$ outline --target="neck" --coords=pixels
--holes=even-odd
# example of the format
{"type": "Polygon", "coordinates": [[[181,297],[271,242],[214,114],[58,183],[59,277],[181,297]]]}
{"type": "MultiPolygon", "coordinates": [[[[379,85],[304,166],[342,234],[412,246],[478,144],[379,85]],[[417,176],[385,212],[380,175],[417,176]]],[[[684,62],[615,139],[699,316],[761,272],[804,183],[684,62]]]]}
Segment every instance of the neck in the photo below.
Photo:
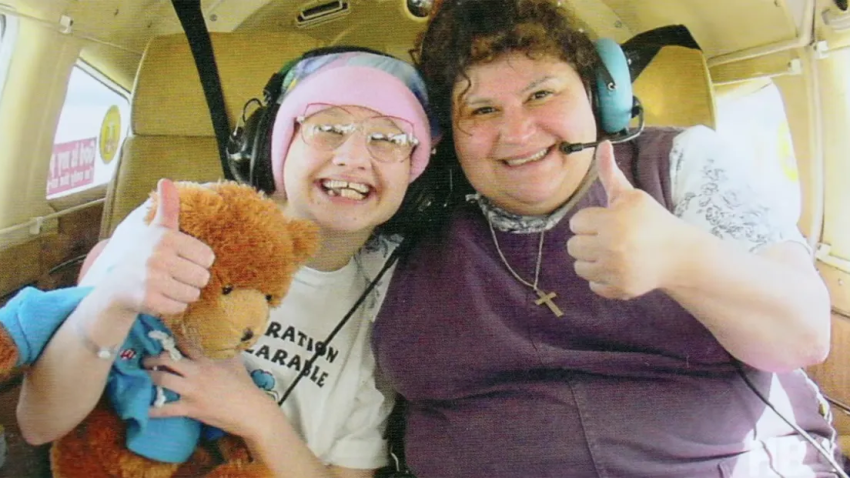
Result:
{"type": "Polygon", "coordinates": [[[347,232],[331,231],[320,227],[320,234],[321,240],[318,252],[307,262],[307,266],[316,270],[328,272],[338,270],[345,266],[370,237],[372,232],[371,229],[362,231],[352,232],[347,232]]]}
{"type": "MultiPolygon", "coordinates": [[[[320,242],[318,250],[305,265],[310,268],[325,272],[331,272],[343,268],[354,256],[370,237],[374,228],[351,232],[343,232],[325,228],[319,225],[319,238],[320,242]]],[[[285,199],[280,197],[273,197],[279,208],[287,217],[297,218],[297,214],[287,209],[287,203],[285,199]]]]}

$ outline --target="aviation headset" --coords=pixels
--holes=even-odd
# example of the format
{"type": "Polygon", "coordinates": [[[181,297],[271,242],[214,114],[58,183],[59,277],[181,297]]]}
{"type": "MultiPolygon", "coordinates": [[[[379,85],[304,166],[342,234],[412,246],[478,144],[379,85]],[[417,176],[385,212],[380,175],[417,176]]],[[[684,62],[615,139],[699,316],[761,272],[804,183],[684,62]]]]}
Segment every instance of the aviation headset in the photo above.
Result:
{"type": "MultiPolygon", "coordinates": [[[[271,139],[274,122],[283,96],[287,93],[284,89],[284,79],[292,68],[301,61],[309,58],[337,53],[352,52],[365,52],[396,59],[394,56],[365,47],[349,46],[332,46],[314,49],[287,63],[269,79],[263,90],[263,101],[253,98],[246,103],[235,128],[228,139],[227,148],[228,162],[234,178],[238,181],[252,186],[256,189],[270,195],[275,191],[274,177],[271,158],[271,139]],[[251,106],[255,107],[249,114],[251,106]]],[[[411,184],[399,210],[390,221],[379,227],[384,233],[409,232],[410,227],[424,227],[426,222],[422,214],[435,200],[434,176],[438,174],[434,168],[426,168],[425,172],[411,184]]]]}
{"type": "Polygon", "coordinates": [[[560,150],[567,155],[588,148],[597,146],[603,141],[608,140],[615,144],[632,140],[642,133],[644,126],[644,112],[640,102],[633,94],[629,61],[621,46],[612,39],[602,38],[593,43],[597,54],[598,65],[595,71],[595,84],[590,85],[593,108],[602,137],[596,141],[588,143],[561,143],[560,150]],[[636,116],[640,120],[638,125],[634,130],[629,130],[629,124],[636,116]]]}
{"type": "MultiPolygon", "coordinates": [[[[273,126],[282,96],[287,92],[283,90],[283,79],[297,63],[305,59],[328,54],[348,52],[364,52],[395,58],[385,53],[365,47],[347,46],[333,46],[314,49],[287,63],[269,79],[263,90],[263,101],[253,98],[246,103],[235,128],[228,139],[227,147],[228,163],[234,178],[270,195],[275,189],[271,158],[271,138],[273,126]],[[249,113],[250,106],[256,107],[249,113]]],[[[562,143],[559,148],[566,154],[597,146],[601,141],[609,140],[613,143],[625,142],[637,137],[643,130],[643,110],[638,99],[632,94],[632,83],[628,60],[620,45],[610,39],[604,38],[595,42],[599,65],[596,69],[595,85],[591,85],[593,104],[599,127],[603,134],[599,140],[588,143],[562,143]],[[639,126],[633,130],[628,129],[630,121],[639,116],[639,126]]],[[[434,203],[438,194],[443,205],[449,200],[450,176],[453,168],[441,168],[433,165],[418,179],[411,184],[400,211],[390,222],[403,227],[424,226],[422,218],[417,216],[434,203]],[[435,186],[443,191],[435,192],[435,186]]],[[[391,226],[383,228],[389,232],[402,232],[391,226]]]]}
{"type": "Polygon", "coordinates": [[[236,179],[270,195],[275,191],[271,159],[271,136],[275,118],[283,96],[286,92],[283,88],[283,81],[291,69],[302,60],[313,57],[336,53],[351,52],[365,52],[390,57],[390,55],[368,48],[344,46],[346,47],[324,47],[308,51],[300,57],[288,62],[268,80],[263,90],[263,101],[253,98],[246,103],[236,127],[229,137],[227,150],[230,168],[236,179]],[[252,104],[257,106],[248,116],[248,110],[252,104]]]}

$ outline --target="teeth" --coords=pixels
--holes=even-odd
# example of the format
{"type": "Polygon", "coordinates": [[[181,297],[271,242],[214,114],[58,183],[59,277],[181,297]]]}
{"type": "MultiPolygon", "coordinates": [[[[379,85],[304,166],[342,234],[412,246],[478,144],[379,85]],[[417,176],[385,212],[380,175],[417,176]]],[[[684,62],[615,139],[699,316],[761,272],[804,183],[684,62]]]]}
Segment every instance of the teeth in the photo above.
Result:
{"type": "Polygon", "coordinates": [[[338,191],[340,195],[345,198],[357,200],[362,200],[366,196],[354,190],[350,189],[342,189],[338,191]]]}
{"type": "Polygon", "coordinates": [[[371,187],[365,184],[345,181],[341,180],[322,180],[322,185],[330,196],[341,196],[345,198],[357,200],[363,200],[370,191],[371,187]]]}
{"type": "Polygon", "coordinates": [[[524,164],[542,159],[547,153],[548,149],[545,149],[529,157],[510,160],[504,161],[510,166],[519,166],[524,164]]]}
{"type": "Polygon", "coordinates": [[[370,186],[361,183],[351,182],[339,180],[326,180],[322,182],[323,186],[328,189],[342,189],[347,188],[352,189],[363,194],[367,194],[370,190],[370,186]]]}
{"type": "Polygon", "coordinates": [[[348,185],[349,188],[354,190],[363,194],[367,194],[370,190],[369,186],[364,184],[358,183],[349,182],[348,185]]]}

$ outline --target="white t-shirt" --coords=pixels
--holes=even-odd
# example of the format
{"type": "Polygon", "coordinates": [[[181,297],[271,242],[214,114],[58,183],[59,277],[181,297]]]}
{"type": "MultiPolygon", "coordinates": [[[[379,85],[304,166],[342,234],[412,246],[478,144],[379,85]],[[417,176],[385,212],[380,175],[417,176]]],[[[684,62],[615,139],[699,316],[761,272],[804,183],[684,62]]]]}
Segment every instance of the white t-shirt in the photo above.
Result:
{"type": "MultiPolygon", "coordinates": [[[[315,366],[300,382],[281,407],[292,425],[319,460],[326,464],[355,469],[375,469],[387,464],[386,441],[383,436],[387,418],[392,409],[394,396],[389,387],[380,386],[375,375],[375,362],[369,345],[372,325],[387,290],[394,266],[385,275],[330,343],[324,356],[318,358],[315,366]]],[[[243,353],[244,360],[256,383],[271,396],[278,400],[312,356],[318,342],[324,341],[362,294],[398,244],[398,238],[373,238],[342,270],[323,272],[303,267],[295,275],[291,286],[280,307],[272,310],[268,329],[251,351],[243,353]]],[[[118,259],[128,253],[131,238],[144,224],[143,219],[151,204],[147,202],[130,214],[116,229],[109,242],[81,282],[82,286],[95,285],[118,259]]]]}
{"type": "MultiPolygon", "coordinates": [[[[386,464],[386,442],[383,438],[385,422],[392,408],[392,393],[380,390],[375,377],[375,361],[370,349],[370,337],[372,325],[389,283],[389,270],[370,295],[339,331],[324,352],[301,379],[283,405],[283,409],[293,426],[316,456],[324,463],[350,468],[365,469],[378,468],[386,464]]],[[[317,349],[317,344],[325,340],[363,293],[371,279],[375,277],[395,245],[384,239],[377,248],[374,241],[342,269],[332,272],[322,272],[304,267],[297,273],[287,295],[280,306],[272,311],[270,326],[254,347],[244,355],[245,362],[255,379],[275,400],[279,400],[317,349]]]]}
{"type": "Polygon", "coordinates": [[[675,137],[670,155],[671,193],[675,215],[685,221],[711,233],[720,238],[738,244],[745,249],[754,252],[764,246],[789,241],[798,243],[811,250],[797,227],[799,209],[783,199],[783,195],[791,195],[788,188],[797,186],[790,183],[781,184],[772,176],[761,174],[753,170],[754,161],[741,155],[737,150],[721,139],[715,131],[703,126],[698,126],[687,129],[675,137]]]}

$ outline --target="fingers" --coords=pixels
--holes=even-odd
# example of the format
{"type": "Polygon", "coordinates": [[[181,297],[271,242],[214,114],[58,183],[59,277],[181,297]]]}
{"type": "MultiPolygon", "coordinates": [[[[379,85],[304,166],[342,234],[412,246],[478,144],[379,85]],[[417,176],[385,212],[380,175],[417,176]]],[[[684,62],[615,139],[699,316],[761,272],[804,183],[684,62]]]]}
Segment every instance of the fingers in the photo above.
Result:
{"type": "Polygon", "coordinates": [[[149,374],[152,380],[155,385],[169,390],[181,396],[185,395],[187,391],[185,383],[186,383],[185,379],[181,376],[166,370],[149,370],[149,374]]]}
{"type": "Polygon", "coordinates": [[[159,180],[157,187],[157,209],[151,224],[174,230],[179,230],[179,217],[180,207],[179,194],[177,189],[173,182],[164,178],[159,180]]]}
{"type": "Polygon", "coordinates": [[[167,403],[160,407],[150,407],[148,411],[151,418],[158,418],[181,417],[192,416],[191,407],[185,402],[181,400],[171,402],[167,403]]]}
{"type": "Polygon", "coordinates": [[[593,262],[602,258],[606,251],[606,249],[599,239],[595,236],[587,235],[575,235],[567,241],[567,251],[570,256],[578,260],[593,262]]]}
{"type": "Polygon", "coordinates": [[[189,304],[199,299],[203,288],[209,282],[210,272],[205,268],[167,252],[161,252],[153,255],[148,261],[147,270],[142,280],[142,288],[144,295],[141,302],[142,312],[157,316],[165,314],[178,314],[183,312],[189,304]]]}
{"type": "Polygon", "coordinates": [[[610,270],[603,264],[599,262],[576,261],[574,265],[574,269],[577,275],[592,284],[611,286],[611,284],[616,284],[617,280],[616,274],[610,270]]]}
{"type": "Polygon", "coordinates": [[[608,299],[626,299],[625,295],[618,289],[603,283],[597,282],[589,282],[590,288],[593,292],[602,297],[608,299]]]}
{"type": "Polygon", "coordinates": [[[207,270],[213,263],[215,259],[215,255],[212,249],[205,243],[193,237],[183,233],[178,233],[170,236],[163,240],[167,246],[171,247],[178,256],[207,270]]]}
{"type": "Polygon", "coordinates": [[[203,352],[199,345],[190,341],[181,341],[178,345],[181,352],[187,357],[194,362],[200,364],[202,360],[206,360],[203,355],[203,352]]]}
{"type": "Polygon", "coordinates": [[[605,141],[598,146],[596,152],[597,167],[600,180],[607,195],[609,205],[614,202],[625,193],[634,189],[633,187],[617,164],[614,156],[613,147],[610,141],[605,141]]]}
{"type": "Polygon", "coordinates": [[[167,252],[155,254],[150,260],[150,267],[152,271],[151,278],[162,281],[169,280],[192,287],[198,290],[206,286],[210,278],[210,271],[205,267],[181,257],[176,256],[167,252]]]}
{"type": "Polygon", "coordinates": [[[570,220],[569,224],[571,231],[575,234],[594,235],[599,233],[600,225],[604,223],[609,214],[605,208],[595,207],[588,207],[576,212],[570,220]]]}

